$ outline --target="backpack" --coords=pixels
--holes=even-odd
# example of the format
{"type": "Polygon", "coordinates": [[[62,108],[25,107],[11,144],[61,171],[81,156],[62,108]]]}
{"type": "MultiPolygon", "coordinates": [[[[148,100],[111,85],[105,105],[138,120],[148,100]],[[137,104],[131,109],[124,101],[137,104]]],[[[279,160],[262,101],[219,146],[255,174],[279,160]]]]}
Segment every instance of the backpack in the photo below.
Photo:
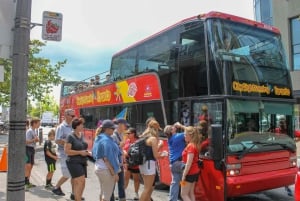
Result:
{"type": "Polygon", "coordinates": [[[146,139],[148,138],[144,138],[137,140],[135,143],[131,144],[129,148],[128,153],[127,163],[129,167],[131,167],[144,164],[146,160],[146,139]]]}

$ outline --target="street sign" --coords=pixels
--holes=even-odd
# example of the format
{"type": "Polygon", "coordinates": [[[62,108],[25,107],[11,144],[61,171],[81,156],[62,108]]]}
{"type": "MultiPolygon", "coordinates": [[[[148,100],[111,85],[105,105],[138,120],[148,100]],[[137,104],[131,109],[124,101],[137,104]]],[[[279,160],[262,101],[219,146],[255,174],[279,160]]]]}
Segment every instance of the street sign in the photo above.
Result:
{"type": "Polygon", "coordinates": [[[62,21],[63,17],[61,13],[50,12],[48,11],[44,11],[43,14],[43,22],[42,35],[42,39],[45,40],[57,41],[61,41],[62,37],[62,21]]]}

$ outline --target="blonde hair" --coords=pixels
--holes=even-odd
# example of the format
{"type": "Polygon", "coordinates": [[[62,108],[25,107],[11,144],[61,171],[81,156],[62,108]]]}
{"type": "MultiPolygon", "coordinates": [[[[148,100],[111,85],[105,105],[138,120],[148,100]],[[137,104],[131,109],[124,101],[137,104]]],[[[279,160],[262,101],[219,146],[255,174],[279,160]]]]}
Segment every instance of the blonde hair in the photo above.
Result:
{"type": "Polygon", "coordinates": [[[158,130],[154,128],[148,127],[149,128],[145,128],[147,129],[142,133],[140,137],[158,137],[158,130]]]}
{"type": "Polygon", "coordinates": [[[102,126],[98,127],[95,131],[94,138],[96,138],[103,130],[102,126]]]}
{"type": "Polygon", "coordinates": [[[186,127],[184,132],[186,133],[184,134],[189,134],[191,137],[191,141],[188,143],[193,143],[199,150],[200,148],[201,139],[199,135],[198,129],[192,126],[187,126],[189,127],[186,127]]]}
{"type": "Polygon", "coordinates": [[[173,126],[171,125],[167,125],[164,129],[164,133],[167,137],[171,137],[172,135],[172,130],[173,126]]]}
{"type": "Polygon", "coordinates": [[[152,128],[158,130],[162,130],[158,122],[154,119],[152,120],[148,123],[148,128],[152,128]]]}

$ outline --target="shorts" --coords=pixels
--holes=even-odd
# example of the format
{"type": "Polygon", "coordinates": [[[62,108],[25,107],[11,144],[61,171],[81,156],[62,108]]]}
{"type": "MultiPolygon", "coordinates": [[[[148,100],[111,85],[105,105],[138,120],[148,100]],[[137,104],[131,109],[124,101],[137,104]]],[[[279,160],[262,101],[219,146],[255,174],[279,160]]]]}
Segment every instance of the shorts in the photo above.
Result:
{"type": "Polygon", "coordinates": [[[66,178],[71,178],[71,175],[67,166],[66,161],[67,158],[66,157],[62,157],[61,156],[60,161],[62,176],[66,178]]]}
{"type": "Polygon", "coordinates": [[[108,169],[95,169],[95,174],[97,175],[100,185],[100,200],[104,199],[105,200],[110,200],[110,199],[112,195],[114,190],[115,182],[114,177],[113,177],[108,169]]]}
{"type": "Polygon", "coordinates": [[[76,178],[84,175],[86,178],[87,174],[87,168],[86,164],[81,163],[77,162],[70,162],[66,161],[67,166],[69,171],[72,178],[76,178]]]}
{"type": "Polygon", "coordinates": [[[196,174],[186,175],[185,181],[190,183],[197,182],[199,177],[199,173],[196,174]]]}
{"type": "Polygon", "coordinates": [[[34,163],[35,149],[32,147],[26,146],[26,164],[31,164],[33,165],[34,163]]]}
{"type": "Polygon", "coordinates": [[[52,172],[53,173],[56,169],[56,162],[52,162],[46,161],[48,172],[52,172]]]}
{"type": "Polygon", "coordinates": [[[140,173],[140,172],[139,168],[129,168],[128,166],[128,171],[129,171],[134,174],[140,173]]]}
{"type": "Polygon", "coordinates": [[[155,175],[156,173],[156,161],[152,160],[147,160],[145,163],[139,166],[140,173],[144,175],[155,175]]]}

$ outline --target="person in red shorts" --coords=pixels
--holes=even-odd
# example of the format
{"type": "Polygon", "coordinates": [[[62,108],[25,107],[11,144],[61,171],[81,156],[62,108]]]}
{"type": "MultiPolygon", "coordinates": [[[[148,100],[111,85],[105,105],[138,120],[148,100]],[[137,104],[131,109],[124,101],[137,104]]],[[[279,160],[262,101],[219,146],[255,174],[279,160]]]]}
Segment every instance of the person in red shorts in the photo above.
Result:
{"type": "Polygon", "coordinates": [[[127,188],[129,181],[129,180],[131,176],[133,177],[135,193],[134,200],[139,200],[139,195],[138,193],[140,184],[139,177],[140,173],[139,168],[139,166],[128,166],[128,164],[126,163],[128,156],[128,152],[130,145],[134,143],[138,138],[138,136],[136,130],[137,129],[130,127],[125,133],[127,136],[124,147],[123,146],[123,151],[125,159],[125,169],[125,189],[127,188]]]}
{"type": "Polygon", "coordinates": [[[187,141],[187,145],[186,147],[182,153],[182,160],[185,164],[185,167],[182,175],[181,188],[181,196],[183,200],[184,201],[191,200],[195,200],[195,196],[194,191],[195,185],[198,180],[200,170],[198,165],[199,157],[200,142],[201,140],[198,131],[195,127],[189,126],[187,127],[186,127],[184,132],[185,138],[186,143],[187,141]]]}

